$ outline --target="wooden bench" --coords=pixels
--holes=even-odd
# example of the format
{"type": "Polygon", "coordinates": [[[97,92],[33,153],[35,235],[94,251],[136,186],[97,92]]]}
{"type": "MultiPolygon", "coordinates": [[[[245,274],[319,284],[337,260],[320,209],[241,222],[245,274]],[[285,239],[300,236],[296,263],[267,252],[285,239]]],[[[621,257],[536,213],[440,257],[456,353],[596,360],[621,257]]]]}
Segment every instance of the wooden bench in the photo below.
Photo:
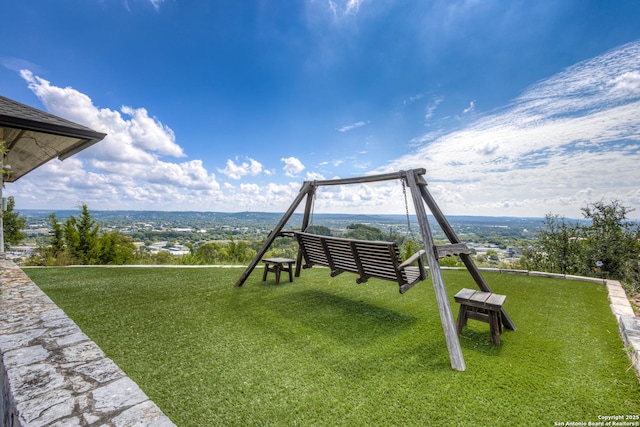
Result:
{"type": "Polygon", "coordinates": [[[268,272],[274,272],[276,279],[276,284],[280,284],[280,276],[283,271],[289,273],[289,281],[293,283],[292,267],[295,262],[295,260],[287,258],[265,258],[261,261],[265,263],[262,281],[266,281],[268,272]]]}
{"type": "Polygon", "coordinates": [[[357,240],[324,236],[301,232],[294,232],[304,258],[303,268],[311,268],[314,264],[329,267],[332,278],[343,272],[349,272],[358,274],[357,283],[364,283],[370,278],[376,278],[398,282],[400,294],[404,293],[420,281],[427,278],[427,272],[424,267],[423,255],[425,254],[425,250],[420,250],[404,262],[401,261],[399,250],[396,244],[392,242],[357,240]],[[418,266],[410,266],[417,261],[418,266]]]}
{"type": "Polygon", "coordinates": [[[500,344],[500,335],[502,332],[502,327],[501,312],[506,296],[488,292],[476,291],[464,288],[454,296],[455,301],[460,304],[460,310],[457,322],[457,333],[460,334],[468,319],[472,319],[488,323],[490,326],[491,337],[494,344],[500,344]]]}

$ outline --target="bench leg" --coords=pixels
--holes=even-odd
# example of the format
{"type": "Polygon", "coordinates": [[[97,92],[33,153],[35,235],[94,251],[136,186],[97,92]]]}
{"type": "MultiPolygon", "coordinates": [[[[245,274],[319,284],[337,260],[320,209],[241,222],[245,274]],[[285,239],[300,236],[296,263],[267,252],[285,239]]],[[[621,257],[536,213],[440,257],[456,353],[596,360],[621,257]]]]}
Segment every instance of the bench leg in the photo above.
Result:
{"type": "Polygon", "coordinates": [[[494,344],[500,344],[501,325],[500,312],[496,311],[490,311],[489,315],[490,321],[490,327],[492,342],[494,344]]]}
{"type": "Polygon", "coordinates": [[[269,264],[267,263],[264,268],[263,274],[262,281],[266,281],[267,275],[267,274],[269,271],[269,264]]]}
{"type": "Polygon", "coordinates": [[[280,264],[277,264],[274,266],[275,270],[276,280],[276,284],[279,284],[280,282],[280,278],[281,268],[280,264]]]}
{"type": "Polygon", "coordinates": [[[293,282],[293,278],[292,271],[293,270],[292,263],[289,263],[288,266],[289,278],[290,282],[293,282]]]}
{"type": "Polygon", "coordinates": [[[464,326],[466,325],[467,321],[467,306],[463,304],[461,304],[459,313],[456,326],[457,326],[457,331],[458,335],[460,335],[464,326]]]}

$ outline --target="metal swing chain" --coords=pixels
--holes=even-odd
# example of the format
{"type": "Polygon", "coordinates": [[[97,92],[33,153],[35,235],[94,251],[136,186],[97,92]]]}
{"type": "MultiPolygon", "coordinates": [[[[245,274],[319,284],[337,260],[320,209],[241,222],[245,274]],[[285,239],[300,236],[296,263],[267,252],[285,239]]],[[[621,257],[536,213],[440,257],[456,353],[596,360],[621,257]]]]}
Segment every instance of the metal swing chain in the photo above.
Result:
{"type": "Polygon", "coordinates": [[[407,231],[402,241],[400,249],[401,253],[404,253],[408,238],[413,241],[413,234],[410,223],[410,218],[409,214],[408,201],[406,190],[406,186],[405,181],[401,176],[400,178],[402,185],[403,195],[405,204],[405,208],[407,223],[407,231]]]}
{"type": "Polygon", "coordinates": [[[399,178],[401,179],[403,194],[405,205],[406,216],[407,222],[407,230],[409,234],[412,234],[412,232],[410,224],[410,218],[409,214],[408,201],[406,191],[406,186],[405,182],[403,178],[399,178]]]}

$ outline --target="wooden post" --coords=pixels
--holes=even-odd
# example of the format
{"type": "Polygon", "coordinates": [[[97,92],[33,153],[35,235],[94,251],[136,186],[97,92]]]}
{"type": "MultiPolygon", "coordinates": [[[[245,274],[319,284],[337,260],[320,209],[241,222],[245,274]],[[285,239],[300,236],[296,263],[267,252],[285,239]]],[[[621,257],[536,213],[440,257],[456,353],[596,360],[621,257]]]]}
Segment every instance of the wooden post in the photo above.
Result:
{"type": "Polygon", "coordinates": [[[236,283],[234,287],[241,287],[274,241],[278,236],[303,199],[313,188],[312,183],[308,181],[305,181],[298,195],[283,217],[274,229],[272,230],[263,246],[258,252],[236,283]]]}
{"type": "MultiPolygon", "coordinates": [[[[316,186],[312,184],[307,193],[307,197],[303,219],[301,225],[301,231],[305,231],[308,226],[315,197],[316,186]]],[[[301,249],[299,246],[296,260],[295,277],[299,277],[300,275],[303,254],[301,249]]]]}
{"type": "Polygon", "coordinates": [[[414,169],[406,172],[406,179],[411,191],[417,217],[420,227],[427,258],[429,265],[431,274],[431,278],[435,292],[444,333],[452,367],[459,371],[464,371],[466,368],[447,295],[436,253],[436,249],[428,222],[423,200],[417,184],[414,169]]]}
{"type": "MultiPolygon", "coordinates": [[[[419,185],[420,191],[427,205],[445,234],[451,243],[462,243],[438,206],[428,190],[426,181],[422,181],[419,185]]],[[[482,275],[478,268],[469,254],[460,254],[459,256],[472,277],[480,289],[485,292],[492,292],[491,288],[482,275]]],[[[502,307],[501,312],[502,322],[507,329],[516,330],[516,326],[502,307]]]]}

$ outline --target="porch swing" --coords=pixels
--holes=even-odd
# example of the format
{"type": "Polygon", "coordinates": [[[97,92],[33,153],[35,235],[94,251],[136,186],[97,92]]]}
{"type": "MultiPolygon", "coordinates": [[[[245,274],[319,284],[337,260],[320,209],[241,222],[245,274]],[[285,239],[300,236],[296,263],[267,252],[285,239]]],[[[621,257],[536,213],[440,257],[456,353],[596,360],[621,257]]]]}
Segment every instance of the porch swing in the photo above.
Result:
{"type": "MultiPolygon", "coordinates": [[[[295,236],[300,244],[296,263],[295,276],[299,277],[303,259],[306,266],[316,264],[329,266],[332,275],[339,274],[344,271],[354,272],[359,275],[358,281],[365,281],[370,277],[380,277],[384,279],[398,282],[401,294],[427,277],[422,261],[423,255],[427,259],[452,367],[457,370],[464,371],[465,365],[438,260],[447,256],[458,255],[482,292],[493,292],[470,256],[471,252],[465,244],[461,242],[430,194],[424,179],[425,169],[412,169],[393,173],[342,179],[315,181],[305,181],[298,195],[280,221],[272,231],[263,245],[236,283],[235,287],[241,287],[268,250],[276,238],[282,235],[295,236]],[[392,242],[375,242],[336,238],[297,231],[284,231],[285,226],[303,200],[306,198],[305,210],[300,230],[307,230],[317,187],[322,186],[356,184],[394,180],[400,178],[410,189],[418,223],[422,236],[423,249],[417,252],[410,259],[419,263],[417,268],[409,268],[409,260],[402,263],[397,245],[392,242]],[[451,244],[435,245],[427,217],[425,203],[451,244]],[[411,272],[417,272],[417,276],[411,276],[411,272]]],[[[516,330],[515,325],[502,307],[499,313],[500,320],[507,329],[516,330]]]]}
{"type": "MultiPolygon", "coordinates": [[[[406,234],[400,249],[395,242],[363,240],[340,238],[315,234],[306,232],[307,229],[313,229],[313,206],[311,212],[311,224],[303,231],[294,231],[293,234],[297,240],[304,260],[303,268],[310,268],[314,265],[324,266],[330,268],[332,278],[344,272],[358,273],[357,284],[368,282],[368,278],[377,278],[398,283],[400,293],[403,294],[428,276],[423,259],[426,252],[424,249],[419,250],[403,262],[401,258],[401,252],[406,242],[406,234]],[[417,262],[417,266],[412,265],[417,262]]],[[[405,207],[407,218],[407,233],[411,233],[405,182],[400,178],[402,183],[405,207]]]]}

